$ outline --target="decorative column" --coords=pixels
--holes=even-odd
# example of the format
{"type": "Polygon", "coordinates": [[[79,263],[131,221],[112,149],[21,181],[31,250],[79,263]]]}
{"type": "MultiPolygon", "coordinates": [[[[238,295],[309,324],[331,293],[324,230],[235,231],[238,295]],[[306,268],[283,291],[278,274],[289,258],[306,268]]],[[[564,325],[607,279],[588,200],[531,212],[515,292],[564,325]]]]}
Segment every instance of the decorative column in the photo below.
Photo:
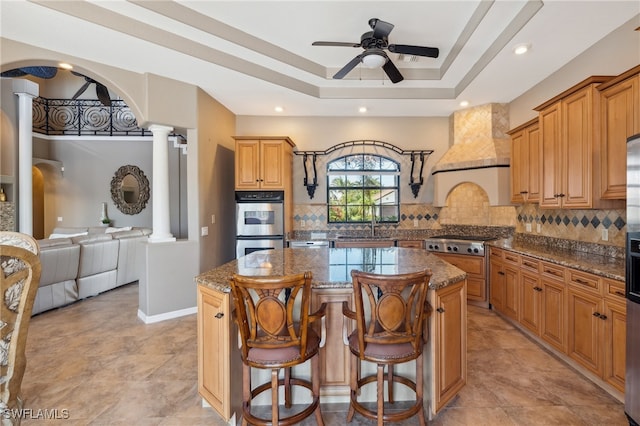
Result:
{"type": "Polygon", "coordinates": [[[153,134],[153,168],[152,191],[153,200],[152,211],[152,222],[153,231],[149,238],[149,243],[168,242],[177,241],[170,231],[169,179],[168,148],[168,134],[174,128],[160,125],[152,125],[148,128],[153,134]]]}
{"type": "Polygon", "coordinates": [[[13,83],[13,91],[18,97],[18,195],[17,199],[18,221],[18,231],[33,236],[33,191],[32,166],[33,148],[32,125],[33,121],[32,116],[32,101],[34,97],[38,96],[39,90],[39,86],[33,82],[23,79],[16,79],[13,83]]]}

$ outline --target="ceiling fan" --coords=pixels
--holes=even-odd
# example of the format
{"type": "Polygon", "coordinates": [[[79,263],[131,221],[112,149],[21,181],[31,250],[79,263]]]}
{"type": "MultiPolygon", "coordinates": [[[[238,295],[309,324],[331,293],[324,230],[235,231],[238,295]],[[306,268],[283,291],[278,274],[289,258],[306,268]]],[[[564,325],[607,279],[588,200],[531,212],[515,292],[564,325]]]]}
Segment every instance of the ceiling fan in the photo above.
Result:
{"type": "Polygon", "coordinates": [[[76,99],[83,93],[84,93],[91,84],[95,84],[95,88],[97,97],[104,106],[111,106],[111,101],[109,93],[107,88],[102,84],[91,78],[77,72],[71,70],[71,73],[77,76],[85,78],[85,83],[81,86],[73,96],[72,99],[76,99]]]}
{"type": "Polygon", "coordinates": [[[376,68],[381,66],[384,71],[393,83],[398,83],[404,79],[401,73],[384,51],[385,50],[394,53],[437,58],[439,54],[439,49],[433,47],[393,44],[388,44],[388,37],[394,26],[394,25],[376,18],[371,18],[368,23],[372,30],[362,34],[360,43],[323,41],[316,41],[311,44],[315,46],[363,47],[364,51],[349,62],[332,77],[335,79],[342,79],[357,65],[361,62],[366,66],[370,68],[376,68]]]}

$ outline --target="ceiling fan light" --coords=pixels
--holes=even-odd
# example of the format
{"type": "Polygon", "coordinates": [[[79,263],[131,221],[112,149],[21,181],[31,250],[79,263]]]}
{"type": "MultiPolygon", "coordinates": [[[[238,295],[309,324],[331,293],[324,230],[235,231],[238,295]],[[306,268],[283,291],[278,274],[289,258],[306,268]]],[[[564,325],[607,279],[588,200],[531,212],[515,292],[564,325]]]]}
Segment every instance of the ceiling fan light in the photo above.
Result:
{"type": "Polygon", "coordinates": [[[363,65],[368,68],[375,69],[373,68],[378,68],[382,66],[386,63],[386,57],[373,53],[375,54],[370,54],[363,57],[362,60],[363,65]]]}

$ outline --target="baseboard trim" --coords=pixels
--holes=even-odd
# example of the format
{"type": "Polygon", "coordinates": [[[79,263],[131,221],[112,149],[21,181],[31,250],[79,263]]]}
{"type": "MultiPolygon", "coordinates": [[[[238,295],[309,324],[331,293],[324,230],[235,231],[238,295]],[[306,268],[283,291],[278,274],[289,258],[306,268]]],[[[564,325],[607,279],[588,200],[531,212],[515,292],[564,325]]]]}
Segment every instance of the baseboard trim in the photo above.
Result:
{"type": "Polygon", "coordinates": [[[146,324],[156,323],[162,321],[181,317],[197,313],[197,307],[193,307],[155,315],[148,316],[138,309],[138,318],[146,324]]]}

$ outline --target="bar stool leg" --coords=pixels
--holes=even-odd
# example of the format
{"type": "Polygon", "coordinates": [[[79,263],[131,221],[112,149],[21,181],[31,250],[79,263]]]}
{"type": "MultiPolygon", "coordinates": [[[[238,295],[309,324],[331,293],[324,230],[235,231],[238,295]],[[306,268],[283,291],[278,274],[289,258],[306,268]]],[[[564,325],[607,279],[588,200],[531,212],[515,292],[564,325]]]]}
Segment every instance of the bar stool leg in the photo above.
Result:
{"type": "MultiPolygon", "coordinates": [[[[319,359],[317,355],[311,358],[312,378],[312,393],[314,399],[318,398],[318,402],[319,401],[320,389],[320,376],[319,359]]],[[[318,403],[315,412],[316,421],[318,426],[324,426],[324,422],[323,420],[319,402],[318,403]]]]}
{"type": "Polygon", "coordinates": [[[245,412],[249,411],[250,407],[251,395],[251,367],[243,363],[243,386],[242,384],[243,392],[243,407],[242,426],[247,426],[247,422],[245,412]]]}
{"type": "Polygon", "coordinates": [[[426,421],[425,416],[423,396],[423,354],[420,354],[416,361],[416,397],[417,400],[422,401],[422,408],[418,411],[418,415],[419,421],[420,426],[426,426],[426,421]]]}
{"type": "Polygon", "coordinates": [[[394,403],[393,382],[393,373],[394,367],[392,363],[387,366],[388,370],[387,376],[388,388],[388,400],[390,403],[394,403]]]}
{"type": "Polygon", "coordinates": [[[285,407],[287,408],[291,408],[292,401],[291,394],[291,369],[290,367],[288,368],[284,368],[284,385],[285,407]]]}
{"type": "Polygon", "coordinates": [[[377,369],[377,426],[384,426],[383,418],[384,414],[384,364],[378,364],[377,369]]]}
{"type": "Polygon", "coordinates": [[[347,422],[351,422],[355,413],[355,410],[352,401],[357,398],[358,387],[357,382],[359,377],[358,372],[358,368],[359,363],[356,356],[354,354],[350,354],[350,386],[351,392],[350,399],[349,408],[347,416],[347,422]]]}
{"type": "Polygon", "coordinates": [[[278,368],[272,369],[271,378],[272,400],[272,421],[275,426],[279,423],[279,396],[278,373],[278,368]]]}

